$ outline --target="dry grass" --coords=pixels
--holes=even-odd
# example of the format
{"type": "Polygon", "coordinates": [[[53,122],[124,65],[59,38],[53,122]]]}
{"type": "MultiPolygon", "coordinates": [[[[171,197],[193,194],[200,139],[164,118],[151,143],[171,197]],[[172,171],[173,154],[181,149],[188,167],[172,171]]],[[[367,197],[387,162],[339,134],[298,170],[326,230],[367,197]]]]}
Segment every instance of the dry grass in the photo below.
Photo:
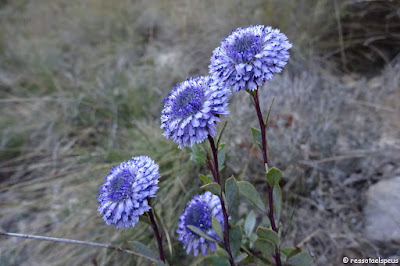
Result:
{"type": "MultiPolygon", "coordinates": [[[[394,61],[373,79],[353,74],[340,77],[337,70],[326,59],[341,63],[340,52],[344,45],[346,58],[358,57],[348,68],[353,69],[372,57],[356,55],[357,45],[346,46],[352,36],[352,16],[357,10],[347,8],[350,2],[338,1],[339,15],[343,17],[341,43],[338,38],[337,22],[331,1],[235,1],[176,1],[172,4],[161,1],[116,1],[95,0],[83,1],[13,0],[0,4],[0,123],[1,132],[0,153],[0,229],[7,231],[103,242],[129,248],[128,240],[140,240],[156,249],[150,230],[144,223],[127,231],[113,229],[106,226],[97,212],[97,191],[111,165],[143,153],[150,156],[160,164],[163,180],[155,208],[163,220],[163,230],[172,240],[166,245],[171,263],[184,265],[189,261],[175,235],[177,217],[190,197],[199,191],[198,166],[188,160],[189,154],[161,136],[159,118],[163,99],[173,85],[189,76],[207,74],[210,53],[233,28],[254,24],[265,24],[281,28],[294,44],[291,61],[285,72],[262,89],[265,110],[272,97],[276,96],[269,135],[272,163],[285,171],[284,188],[287,208],[286,219],[296,209],[292,226],[286,239],[287,243],[302,243],[316,255],[318,265],[334,265],[343,253],[393,255],[399,250],[392,245],[377,247],[362,238],[363,193],[370,184],[399,173],[398,161],[399,137],[399,65],[394,61]]],[[[99,265],[145,263],[130,256],[103,250],[8,238],[0,238],[0,265],[88,265],[94,259],[99,265]]],[[[249,163],[257,154],[252,150],[248,125],[255,125],[256,121],[247,97],[242,93],[233,98],[231,107],[232,115],[224,138],[229,141],[227,176],[233,173],[242,178],[254,177],[253,182],[261,184],[258,164],[249,163]]],[[[382,8],[392,15],[388,20],[390,37],[383,40],[387,46],[398,37],[397,18],[390,8],[399,7],[392,3],[382,8]]],[[[356,38],[365,40],[374,36],[367,34],[356,38]]]]}

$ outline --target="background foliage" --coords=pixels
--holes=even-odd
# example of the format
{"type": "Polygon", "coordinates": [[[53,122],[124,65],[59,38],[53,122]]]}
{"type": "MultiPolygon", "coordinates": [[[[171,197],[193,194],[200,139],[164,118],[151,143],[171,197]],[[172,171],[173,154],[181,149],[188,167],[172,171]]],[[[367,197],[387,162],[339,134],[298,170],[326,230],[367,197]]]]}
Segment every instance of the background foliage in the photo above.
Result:
{"type": "MultiPolygon", "coordinates": [[[[280,28],[294,45],[289,63],[283,72],[261,90],[261,104],[268,108],[273,96],[277,97],[271,115],[272,122],[267,134],[270,146],[272,165],[283,169],[284,219],[288,222],[295,211],[285,242],[291,245],[302,245],[314,254],[318,265],[336,265],[343,256],[381,256],[398,255],[398,245],[386,243],[378,246],[363,237],[363,221],[364,191],[373,183],[400,173],[399,163],[400,133],[399,127],[400,67],[398,58],[400,38],[399,2],[393,1],[330,1],[326,0],[212,1],[127,1],[90,0],[86,1],[13,0],[0,2],[0,208],[0,228],[5,231],[44,235],[110,243],[129,248],[128,240],[142,241],[156,250],[150,227],[143,224],[127,231],[107,227],[97,212],[97,191],[112,164],[143,154],[150,156],[160,165],[162,184],[155,204],[158,215],[163,218],[162,230],[167,236],[167,253],[173,265],[187,265],[193,258],[186,256],[175,234],[178,216],[187,201],[200,190],[199,166],[189,159],[190,150],[179,150],[174,143],[162,138],[159,119],[163,100],[173,85],[189,76],[206,75],[211,52],[232,29],[253,24],[264,24],[280,28]]],[[[37,265],[130,264],[138,259],[131,256],[93,248],[9,238],[0,238],[0,265],[37,265]]],[[[258,151],[253,147],[249,126],[255,126],[257,121],[247,95],[239,93],[232,98],[231,111],[225,137],[227,156],[223,174],[225,178],[234,174],[237,178],[263,184],[258,151]]],[[[237,218],[244,218],[251,208],[244,200],[238,207],[237,218]]],[[[261,193],[265,188],[259,184],[258,189],[261,193]]]]}

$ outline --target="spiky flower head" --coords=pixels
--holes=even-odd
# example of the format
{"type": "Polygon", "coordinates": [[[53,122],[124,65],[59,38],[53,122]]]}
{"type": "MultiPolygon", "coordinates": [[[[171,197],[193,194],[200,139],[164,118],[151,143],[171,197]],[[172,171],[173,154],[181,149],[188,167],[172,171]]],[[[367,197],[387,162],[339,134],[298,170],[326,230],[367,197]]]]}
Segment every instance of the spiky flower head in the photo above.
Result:
{"type": "Polygon", "coordinates": [[[214,50],[209,69],[210,73],[215,80],[221,82],[229,88],[233,88],[233,91],[238,91],[246,89],[253,91],[266,82],[272,79],[274,73],[280,73],[289,58],[288,50],[293,46],[288,41],[286,36],[277,29],[272,29],[270,26],[258,25],[245,28],[239,28],[233,32],[226,38],[222,40],[221,45],[214,50]]]}
{"type": "Polygon", "coordinates": [[[195,226],[211,237],[219,241],[221,241],[212,226],[212,217],[215,217],[220,223],[223,229],[224,227],[224,221],[220,199],[215,195],[208,191],[200,195],[196,195],[186,206],[186,210],[181,214],[177,229],[178,239],[183,243],[188,255],[192,250],[194,257],[198,255],[200,249],[203,255],[207,255],[207,247],[213,252],[216,247],[214,243],[201,237],[190,230],[187,226],[191,225],[195,226]]]}
{"type": "Polygon", "coordinates": [[[112,225],[118,228],[125,227],[126,230],[131,226],[135,226],[139,219],[139,216],[151,209],[147,199],[156,196],[155,193],[158,188],[157,184],[160,177],[158,170],[159,168],[152,159],[146,156],[135,157],[112,168],[111,172],[106,176],[105,181],[99,191],[98,201],[100,205],[97,210],[103,215],[103,219],[107,225],[112,225]]]}
{"type": "Polygon", "coordinates": [[[178,143],[180,148],[183,146],[191,146],[196,143],[200,143],[210,135],[214,137],[216,133],[216,122],[220,122],[219,115],[225,115],[229,113],[227,109],[228,102],[227,97],[230,93],[230,90],[216,83],[209,77],[198,77],[194,78],[190,78],[180,83],[171,91],[169,95],[164,101],[164,107],[162,111],[161,122],[161,127],[164,131],[163,135],[167,138],[172,138],[173,141],[178,143]]]}

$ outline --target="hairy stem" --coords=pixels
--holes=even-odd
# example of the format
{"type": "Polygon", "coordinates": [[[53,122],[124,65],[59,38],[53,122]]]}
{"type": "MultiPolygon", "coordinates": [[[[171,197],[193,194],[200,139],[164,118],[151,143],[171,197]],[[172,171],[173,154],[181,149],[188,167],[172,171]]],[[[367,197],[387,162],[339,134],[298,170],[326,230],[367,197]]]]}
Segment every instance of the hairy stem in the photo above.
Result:
{"type": "Polygon", "coordinates": [[[84,245],[98,247],[113,250],[124,253],[138,256],[143,257],[150,260],[155,262],[156,260],[153,258],[130,250],[124,249],[110,245],[94,242],[83,241],[70,239],[60,238],[50,237],[44,236],[32,235],[13,233],[4,232],[0,231],[0,236],[6,236],[31,239],[46,241],[58,242],[70,244],[84,245]]]}
{"type": "Polygon", "coordinates": [[[151,223],[151,225],[155,234],[157,241],[160,258],[163,262],[165,262],[165,258],[162,243],[162,237],[160,233],[159,232],[157,224],[154,217],[152,209],[151,208],[148,212],[151,223]]]}
{"type": "Polygon", "coordinates": [[[224,241],[225,249],[227,252],[229,256],[229,260],[231,265],[233,266],[235,265],[234,261],[230,247],[229,238],[229,228],[228,215],[222,194],[222,188],[220,176],[219,172],[218,157],[218,147],[215,146],[214,139],[209,135],[208,134],[208,139],[210,144],[213,155],[213,159],[214,165],[213,169],[210,169],[214,176],[215,181],[219,184],[221,189],[219,197],[220,198],[222,210],[224,218],[224,241]]]}
{"type": "MultiPolygon", "coordinates": [[[[252,95],[254,100],[254,104],[256,111],[261,131],[262,145],[262,152],[264,164],[268,164],[267,148],[266,141],[266,128],[267,126],[263,119],[262,113],[260,107],[258,92],[258,88],[252,95]]],[[[268,217],[270,221],[272,229],[273,229],[277,234],[279,229],[276,225],[274,216],[273,189],[267,182],[268,198],[268,202],[269,208],[268,217]]],[[[274,255],[276,262],[277,266],[281,266],[282,265],[280,257],[280,250],[278,245],[276,248],[275,257],[274,255]]]]}

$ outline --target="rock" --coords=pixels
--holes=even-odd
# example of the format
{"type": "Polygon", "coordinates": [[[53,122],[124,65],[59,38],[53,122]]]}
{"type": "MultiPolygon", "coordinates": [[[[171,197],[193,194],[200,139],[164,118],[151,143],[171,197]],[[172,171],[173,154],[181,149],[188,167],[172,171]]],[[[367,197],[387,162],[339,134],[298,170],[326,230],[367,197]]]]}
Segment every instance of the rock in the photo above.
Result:
{"type": "Polygon", "coordinates": [[[367,203],[364,210],[365,220],[365,234],[367,238],[373,241],[386,242],[399,242],[400,240],[400,176],[394,178],[380,181],[369,188],[367,195],[367,203]]]}

